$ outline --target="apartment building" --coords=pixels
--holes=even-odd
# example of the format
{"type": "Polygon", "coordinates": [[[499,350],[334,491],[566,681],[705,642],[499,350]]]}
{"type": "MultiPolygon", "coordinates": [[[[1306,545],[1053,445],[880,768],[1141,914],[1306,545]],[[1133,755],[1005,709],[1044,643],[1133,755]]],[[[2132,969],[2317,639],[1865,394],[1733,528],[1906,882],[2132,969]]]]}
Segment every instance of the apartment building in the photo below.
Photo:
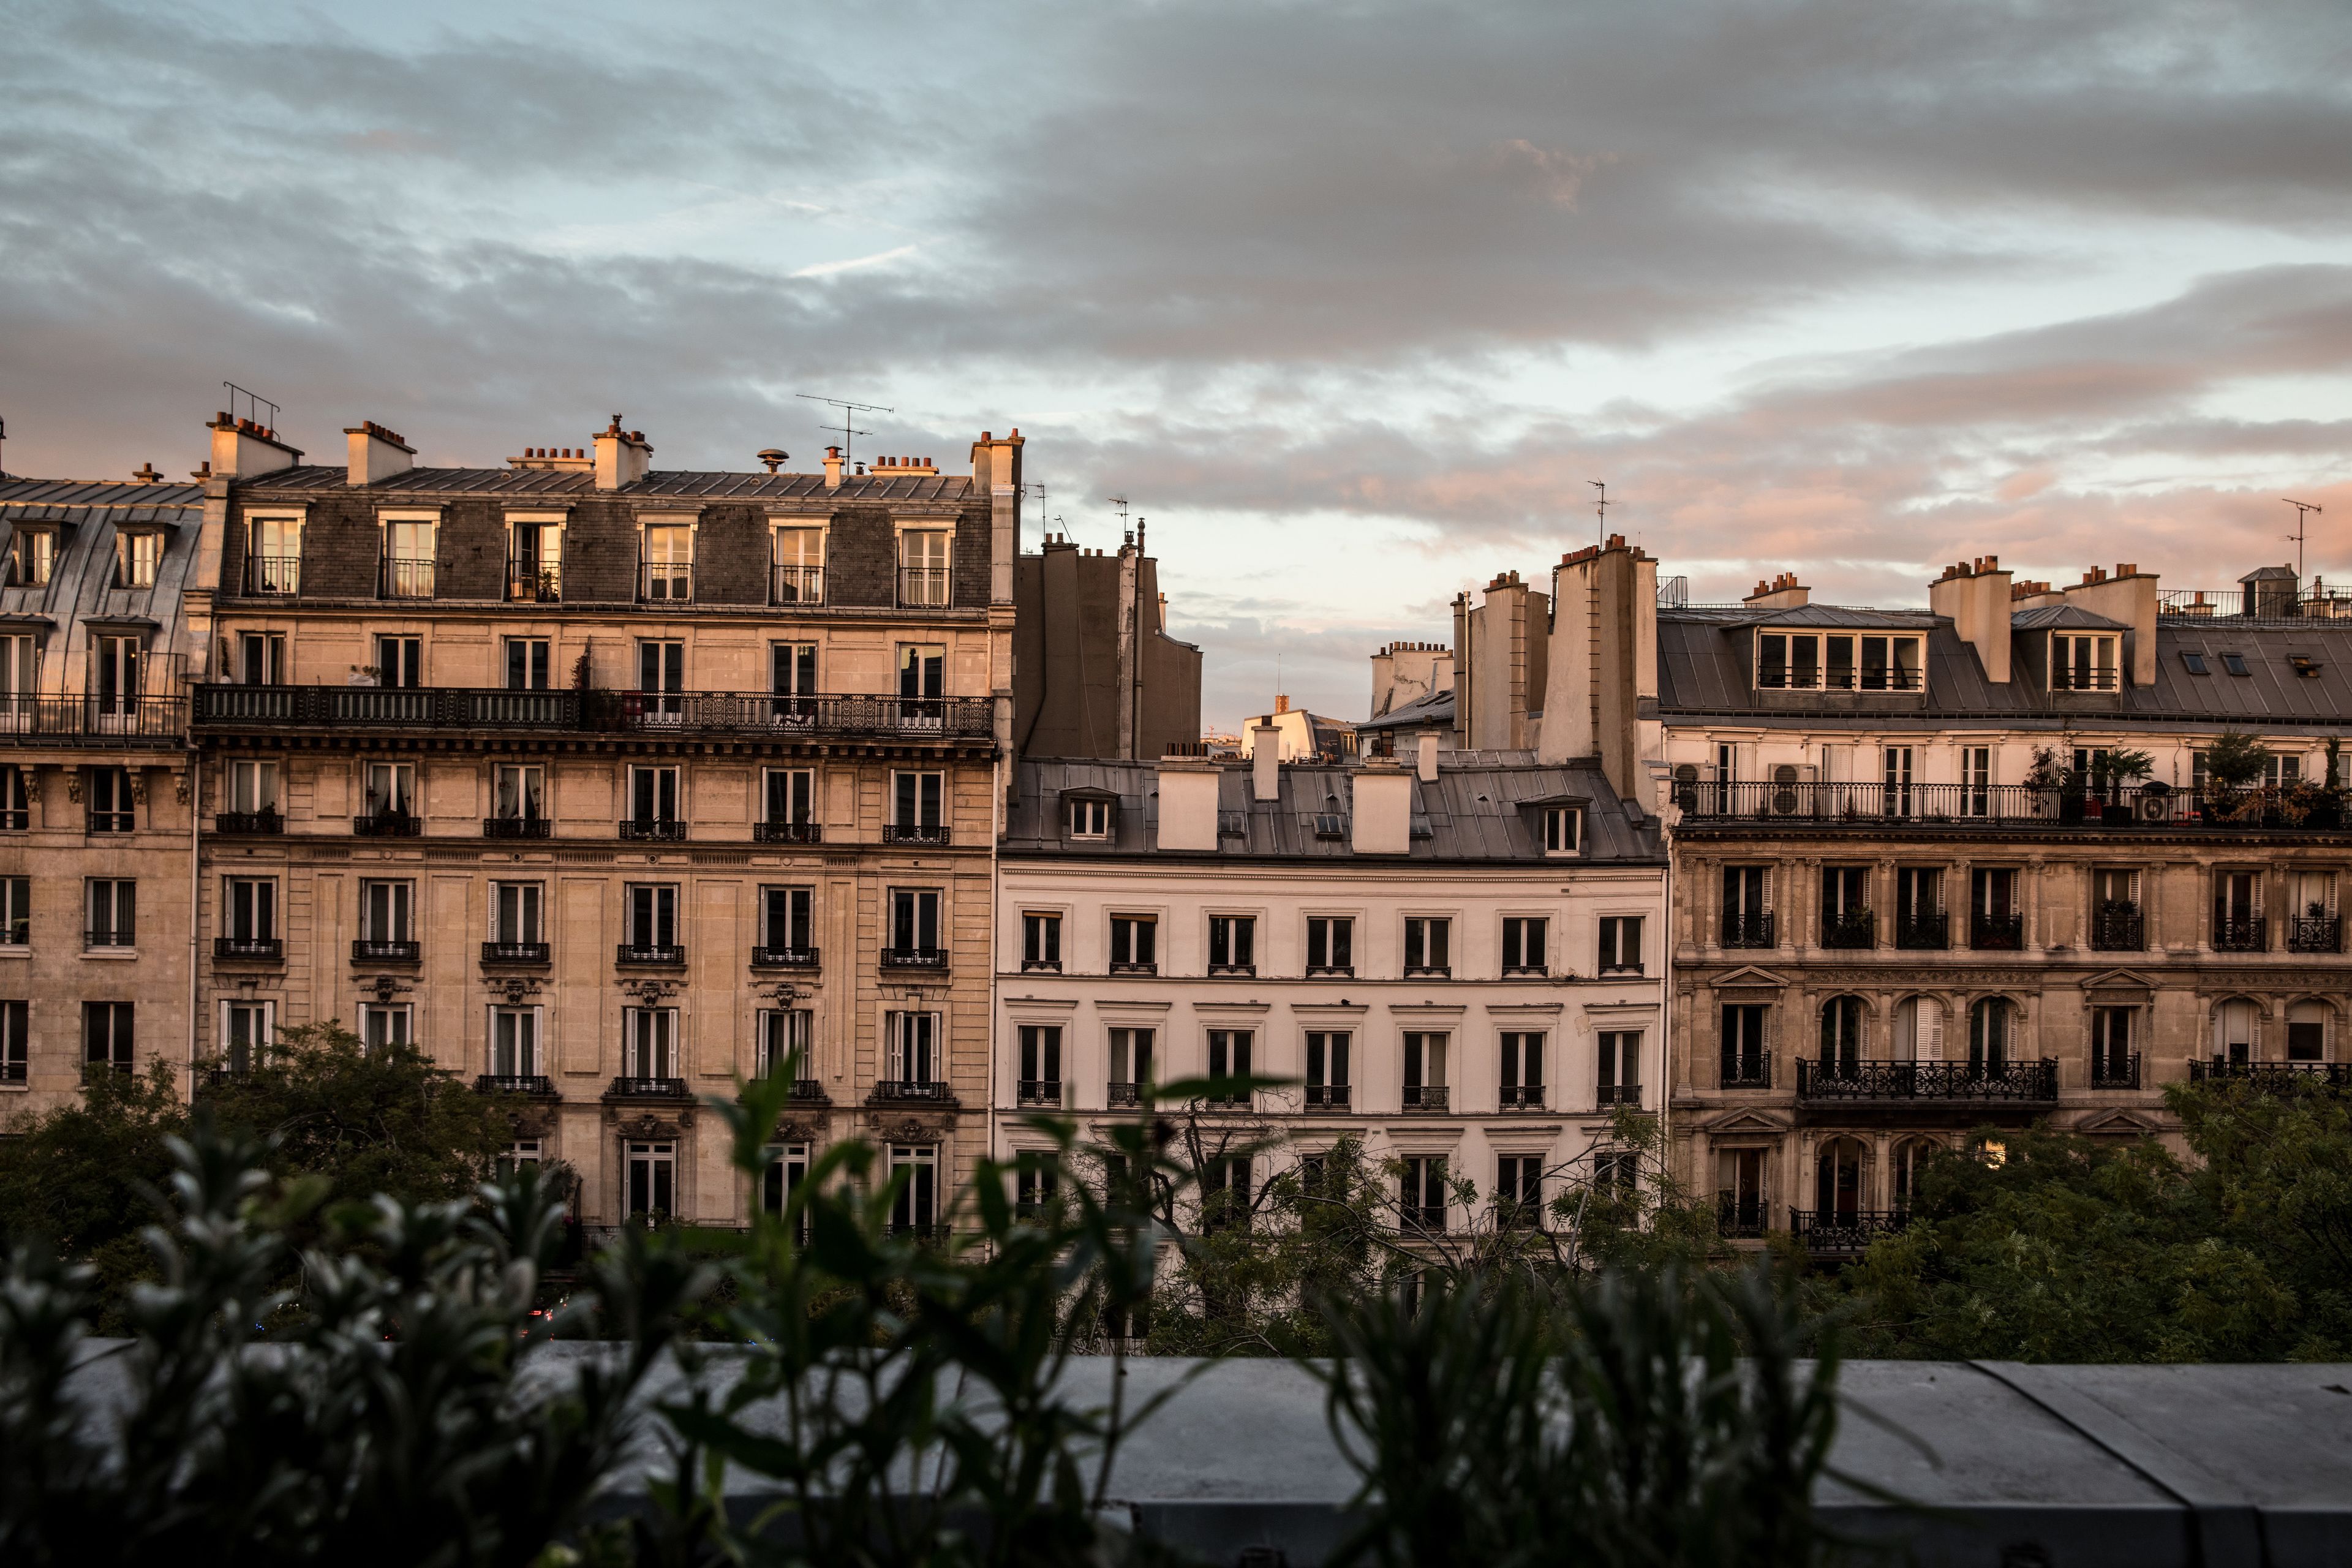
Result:
{"type": "Polygon", "coordinates": [[[0,594],[0,1120],[69,1101],[91,1070],[146,1070],[153,1061],[186,1062],[194,981],[190,902],[196,855],[184,674],[203,634],[190,623],[187,589],[201,556],[203,491],[194,484],[165,484],[149,465],[127,483],[0,479],[0,548],[6,553],[0,594]]]}
{"type": "Polygon", "coordinates": [[[1022,437],[982,434],[965,475],[912,458],[783,472],[784,453],[761,453],[761,472],[658,470],[646,437],[615,418],[580,447],[530,447],[498,468],[427,468],[395,433],[369,423],[347,430],[347,461],[326,467],[226,416],[213,425],[221,545],[213,655],[194,691],[193,731],[205,751],[206,822],[196,904],[205,999],[197,1049],[229,1061],[278,1027],[337,1018],[372,1041],[408,1039],[481,1085],[529,1097],[517,1154],[569,1163],[592,1226],[646,1213],[722,1225],[781,1194],[739,1191],[724,1134],[696,1100],[799,1059],[779,1182],[830,1139],[864,1134],[912,1173],[901,1223],[930,1226],[958,1174],[986,1144],[991,860],[1007,723],[1022,437]]]}
{"type": "Polygon", "coordinates": [[[1214,1155],[1210,1187],[1247,1187],[1351,1134],[1376,1157],[1404,1161],[1402,1202],[1429,1229],[1492,1222],[1452,1201],[1446,1173],[1468,1176],[1482,1197],[1528,1215],[1570,1169],[1589,1173],[1588,1154],[1617,1107],[1662,1104],[1663,1000],[1654,948],[1664,914],[1664,851],[1655,818],[1622,803],[1604,775],[1584,761],[1542,765],[1529,753],[1441,752],[1433,735],[1405,762],[1286,763],[1268,725],[1245,762],[1175,755],[1157,762],[1023,762],[1001,849],[997,915],[997,1053],[992,1087],[1001,1153],[1024,1144],[1023,1113],[1064,1107],[1085,1119],[1122,1114],[1153,1081],[1253,1073],[1295,1079],[1296,1087],[1205,1109],[1209,1127],[1283,1134],[1285,1151],[1247,1162],[1214,1155]]]}

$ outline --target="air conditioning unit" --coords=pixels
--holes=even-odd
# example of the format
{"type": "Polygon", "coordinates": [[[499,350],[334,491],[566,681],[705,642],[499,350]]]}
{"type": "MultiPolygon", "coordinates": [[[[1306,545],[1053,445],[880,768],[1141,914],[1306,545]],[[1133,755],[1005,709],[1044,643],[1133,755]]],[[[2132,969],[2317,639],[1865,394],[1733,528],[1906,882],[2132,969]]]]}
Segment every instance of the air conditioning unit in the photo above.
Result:
{"type": "Polygon", "coordinates": [[[1817,768],[1811,764],[1780,763],[1771,769],[1770,813],[1777,816],[1812,815],[1813,807],[1811,790],[1801,787],[1814,784],[1817,775],[1817,768]]]}
{"type": "Polygon", "coordinates": [[[2171,814],[2169,795],[2141,792],[2135,795],[2133,804],[2135,819],[2143,823],[2160,823],[2169,820],[2171,814]]]}

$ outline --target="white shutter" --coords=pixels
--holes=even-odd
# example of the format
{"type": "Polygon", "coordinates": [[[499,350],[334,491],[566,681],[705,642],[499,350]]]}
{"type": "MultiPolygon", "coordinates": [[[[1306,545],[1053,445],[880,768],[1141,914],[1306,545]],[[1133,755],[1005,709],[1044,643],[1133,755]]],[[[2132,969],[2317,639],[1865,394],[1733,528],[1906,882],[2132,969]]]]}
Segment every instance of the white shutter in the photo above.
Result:
{"type": "Polygon", "coordinates": [[[1944,1059],[1944,1009],[1940,1002],[1923,998],[1920,1006],[1923,1038],[1919,1044],[1919,1059],[1926,1061],[1940,1061],[1944,1059]]]}

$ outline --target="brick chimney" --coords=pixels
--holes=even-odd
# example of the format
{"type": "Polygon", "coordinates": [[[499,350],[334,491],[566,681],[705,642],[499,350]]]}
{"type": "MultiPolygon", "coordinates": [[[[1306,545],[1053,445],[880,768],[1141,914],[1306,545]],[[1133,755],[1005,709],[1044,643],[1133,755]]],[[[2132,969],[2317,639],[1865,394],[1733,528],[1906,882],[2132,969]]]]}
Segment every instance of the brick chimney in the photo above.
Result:
{"type": "Polygon", "coordinates": [[[1219,786],[1223,770],[1215,762],[1201,759],[1168,757],[1160,762],[1158,772],[1159,805],[1157,849],[1171,851],[1214,851],[1218,846],[1219,786]]]}
{"type": "Polygon", "coordinates": [[[366,487],[412,468],[415,452],[397,434],[372,421],[364,421],[361,426],[346,427],[348,456],[347,483],[353,487],[366,487]]]}
{"type": "Polygon", "coordinates": [[[620,414],[614,414],[607,429],[596,433],[593,438],[595,483],[598,489],[617,489],[640,481],[647,472],[653,449],[639,431],[624,431],[620,414]]]}
{"type": "Polygon", "coordinates": [[[1960,639],[1977,650],[1989,680],[2004,685],[2011,679],[2011,621],[2013,611],[2012,574],[1999,567],[1997,555],[1948,565],[1930,588],[1930,609],[1951,619],[1960,639]]]}
{"type": "Polygon", "coordinates": [[[1810,588],[1799,584],[1794,572],[1781,572],[1768,581],[1759,581],[1755,591],[1745,599],[1744,604],[1750,609],[1775,610],[1805,606],[1810,601],[1810,588]]]}
{"type": "Polygon", "coordinates": [[[250,418],[234,419],[224,410],[206,427],[212,431],[211,470],[215,478],[247,479],[293,467],[299,463],[304,453],[279,439],[273,428],[262,427],[250,418]]]}

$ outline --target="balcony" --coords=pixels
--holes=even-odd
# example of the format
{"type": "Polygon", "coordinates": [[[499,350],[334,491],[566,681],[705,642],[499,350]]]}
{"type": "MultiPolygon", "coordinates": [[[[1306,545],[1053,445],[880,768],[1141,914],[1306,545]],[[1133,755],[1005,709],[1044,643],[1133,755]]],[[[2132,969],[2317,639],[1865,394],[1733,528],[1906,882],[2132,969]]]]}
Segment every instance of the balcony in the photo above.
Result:
{"type": "Polygon", "coordinates": [[[760,822],[753,825],[754,842],[793,845],[817,845],[823,842],[823,826],[816,823],[774,822],[760,822]]]}
{"type": "Polygon", "coordinates": [[[875,1083],[870,1097],[873,1100],[953,1105],[956,1100],[946,1082],[930,1079],[881,1079],[875,1083]]]}
{"type": "Polygon", "coordinates": [[[1351,1085],[1309,1084],[1305,1087],[1305,1105],[1307,1110],[1349,1110],[1351,1099],[1351,1085]]]}
{"type": "Polygon", "coordinates": [[[2189,1063],[2190,1081],[2238,1081],[2250,1083],[2263,1092],[2277,1093],[2305,1087],[2336,1089],[2352,1088],[2352,1064],[2315,1062],[2240,1062],[2218,1057],[2207,1060],[2192,1058],[2189,1063]]]}
{"type": "Polygon", "coordinates": [[[483,1074],[477,1077],[475,1086],[478,1092],[489,1093],[496,1092],[518,1094],[539,1099],[557,1099],[557,1092],[550,1076],[538,1074],[483,1074]]]}
{"type": "Polygon", "coordinates": [[[759,946],[752,949],[750,963],[755,968],[815,969],[820,966],[820,951],[817,947],[759,946]]]}
{"type": "Polygon", "coordinates": [[[1760,1198],[1723,1194],[1718,1198],[1717,1226],[1719,1234],[1727,1238],[1742,1239],[1761,1238],[1768,1227],[1768,1207],[1760,1198]]]}
{"type": "Polygon", "coordinates": [[[820,566],[788,565],[778,564],[772,567],[772,603],[778,605],[817,605],[823,604],[824,569],[820,566]]]}
{"type": "Polygon", "coordinates": [[[1685,778],[1674,783],[1674,798],[1687,826],[1769,824],[1773,827],[2020,826],[2074,830],[2089,827],[2126,833],[2147,829],[2252,828],[2341,832],[2347,825],[2339,801],[2311,784],[2189,790],[2152,783],[2096,795],[2053,786],[1821,782],[1724,781],[1685,778]]]}
{"type": "Polygon", "coordinates": [[[683,820],[672,817],[633,817],[620,820],[616,826],[616,837],[625,841],[669,842],[684,842],[688,837],[687,825],[683,820]]]}
{"type": "Polygon", "coordinates": [[[1114,976],[1146,976],[1154,975],[1158,973],[1156,961],[1113,961],[1108,963],[1108,973],[1114,976]]]}
{"type": "Polygon", "coordinates": [[[1408,1085],[1403,1086],[1402,1103],[1403,1110],[1444,1113],[1450,1110],[1450,1087],[1444,1085],[1408,1085]]]}
{"type": "Polygon", "coordinates": [[[687,1080],[677,1077],[652,1077],[623,1075],[612,1079],[604,1098],[614,1100],[691,1100],[693,1096],[687,1080]]]}
{"type": "Polygon", "coordinates": [[[507,576],[506,597],[509,602],[554,604],[562,601],[561,565],[535,563],[525,558],[509,561],[507,576]]]}
{"type": "Polygon", "coordinates": [[[1947,949],[1949,943],[1949,921],[1947,912],[1937,911],[1897,915],[1895,946],[1899,949],[1914,951],[1939,951],[1947,949]]]}
{"type": "Polygon", "coordinates": [[[415,940],[363,938],[354,940],[351,945],[352,961],[355,963],[412,963],[421,960],[421,942],[415,940]]]}
{"type": "Polygon", "coordinates": [[[486,964],[520,964],[545,965],[551,962],[550,943],[542,941],[491,941],[481,943],[480,962],[486,964]]]}
{"type": "Polygon", "coordinates": [[[1790,1231],[1811,1257],[1851,1257],[1864,1252],[1879,1237],[1897,1234],[1910,1223],[1908,1210],[1841,1210],[1821,1211],[1790,1210],[1790,1231]]]}
{"type": "Polygon", "coordinates": [[[880,951],[879,961],[884,968],[898,969],[945,970],[948,966],[949,957],[947,949],[933,947],[886,947],[880,951]]]}
{"type": "Polygon", "coordinates": [[[2338,917],[2306,915],[2290,919],[2286,923],[2286,945],[2289,952],[2316,953],[2334,953],[2341,951],[2341,922],[2338,917]]]}
{"type": "Polygon", "coordinates": [[[1354,966],[1350,964],[1317,964],[1311,963],[1307,966],[1306,973],[1307,978],[1352,978],[1355,973],[1354,966]]]}
{"type": "Polygon", "coordinates": [[[1775,915],[1768,911],[1727,911],[1722,919],[1721,940],[1723,947],[1740,949],[1769,949],[1775,946],[1775,915]]]}
{"type": "MultiPolygon", "coordinates": [[[[185,743],[184,698],[101,695],[74,697],[44,697],[26,695],[0,695],[0,744],[37,744],[58,740],[180,745],[185,743]]],[[[15,826],[27,826],[23,820],[15,820],[15,826]]],[[[27,814],[10,813],[13,820],[27,814]]]]}
{"type": "Polygon", "coordinates": [[[1547,978],[1549,973],[1548,966],[1540,963],[1528,963],[1507,962],[1500,967],[1503,978],[1547,978]]]}
{"type": "Polygon", "coordinates": [[[1866,909],[1823,916],[1820,945],[1825,949],[1856,950],[1874,948],[1876,944],[1874,912],[1866,909]]]}
{"type": "Polygon", "coordinates": [[[1021,973],[1044,973],[1057,974],[1062,973],[1062,963],[1058,958],[1024,958],[1021,964],[1021,973]]]}
{"type": "Polygon", "coordinates": [[[2263,918],[2231,916],[2217,909],[2213,921],[2211,946],[2215,952],[2262,952],[2266,949],[2266,921],[2263,918]]]}
{"type": "Polygon", "coordinates": [[[1504,1085],[1498,1092],[1499,1109],[1503,1110],[1539,1110],[1545,1109],[1545,1088],[1540,1085],[1504,1085]]]}
{"type": "Polygon", "coordinates": [[[1824,1064],[1800,1058],[1797,1063],[1797,1097],[1801,1101],[1874,1102],[2053,1102],[2057,1097],[2056,1062],[2049,1058],[1987,1063],[1961,1061],[1922,1062],[1883,1060],[1824,1064]]]}
{"type": "Polygon", "coordinates": [[[2137,1089],[2140,1088],[2140,1057],[2137,1054],[2102,1056],[2094,1054],[2090,1069],[2090,1086],[2095,1089],[2137,1089]]]}
{"type": "Polygon", "coordinates": [[[542,816],[528,815],[524,816],[501,816],[483,819],[481,829],[483,838],[496,840],[519,840],[549,838],[551,834],[551,819],[542,816]]]}
{"type": "Polygon", "coordinates": [[[2022,914],[1974,914],[1970,920],[1970,948],[1977,951],[2021,952],[2024,946],[2022,914]]]}
{"type": "Polygon", "coordinates": [[[641,563],[639,598],[644,603],[687,603],[693,599],[693,566],[687,563],[667,562],[641,563]]]}
{"type": "Polygon", "coordinates": [[[808,1078],[796,1078],[793,1082],[789,1096],[791,1102],[805,1104],[830,1104],[830,1097],[820,1079],[808,1078]]]}
{"type": "Polygon", "coordinates": [[[950,842],[950,830],[947,824],[885,824],[883,841],[887,844],[929,847],[943,847],[950,842]]]}
{"type": "Polygon", "coordinates": [[[2051,685],[2053,691],[2115,691],[2120,689],[2119,670],[2113,668],[2090,668],[2060,667],[2052,671],[2051,685]]]}
{"type": "Polygon", "coordinates": [[[286,827],[283,815],[272,808],[251,812],[221,812],[215,814],[214,833],[223,836],[246,836],[281,835],[286,827]]]}
{"type": "Polygon", "coordinates": [[[414,837],[421,835],[421,818],[410,814],[394,811],[378,811],[352,817],[352,831],[355,836],[379,837],[414,837]]]}
{"type": "Polygon", "coordinates": [[[1720,1054],[1718,1088],[1727,1089],[1772,1089],[1774,1078],[1772,1055],[1769,1052],[1726,1049],[1720,1054]]]}
{"type": "MultiPolygon", "coordinates": [[[[204,730],[281,734],[290,731],[428,732],[474,731],[620,733],[829,734],[984,740],[993,736],[993,704],[991,699],[864,695],[779,696],[772,692],[674,692],[428,687],[253,686],[221,683],[196,687],[193,722],[204,730]]],[[[112,735],[181,742],[190,716],[179,698],[95,699],[0,699],[0,743],[15,736],[112,735]]]]}
{"type": "Polygon", "coordinates": [[[1107,1084],[1106,1105],[1112,1109],[1129,1109],[1139,1107],[1141,1101],[1141,1084],[1131,1081],[1111,1081],[1107,1084]]]}
{"type": "Polygon", "coordinates": [[[404,558],[385,558],[381,563],[379,596],[387,599],[432,599],[435,595],[436,580],[435,561],[428,559],[404,558]]]}
{"type": "Polygon", "coordinates": [[[1596,1090],[1597,1107],[1605,1110],[1622,1107],[1638,1109],[1643,1104],[1643,1089],[1639,1084],[1601,1085],[1596,1090]]]}
{"type": "Polygon", "coordinates": [[[1409,979],[1450,979],[1452,966],[1444,964],[1418,964],[1407,963],[1403,969],[1404,976],[1409,979]]]}
{"type": "Polygon", "coordinates": [[[2095,951],[2140,952],[2145,946],[2145,916],[2137,904],[2126,901],[2109,901],[2099,905],[2094,912],[2090,944],[2095,951]]]}
{"type": "Polygon", "coordinates": [[[616,945],[615,963],[620,965],[656,966],[683,966],[686,962],[686,951],[682,944],[625,942],[616,945]]]}
{"type": "Polygon", "coordinates": [[[266,597],[292,596],[299,592],[300,559],[299,555],[250,555],[246,558],[242,589],[247,596],[266,597]]]}
{"type": "Polygon", "coordinates": [[[215,939],[214,955],[216,961],[232,961],[278,963],[283,960],[283,939],[254,936],[222,936],[215,939]]]}
{"type": "Polygon", "coordinates": [[[135,812],[131,810],[112,811],[91,809],[87,814],[86,831],[92,835],[115,834],[127,834],[135,831],[135,812]]]}
{"type": "Polygon", "coordinates": [[[1207,966],[1210,976],[1236,977],[1255,977],[1255,967],[1254,963],[1223,963],[1213,962],[1207,966]]]}
{"type": "Polygon", "coordinates": [[[898,607],[929,608],[944,608],[950,605],[950,570],[945,568],[902,567],[898,569],[898,607]]]}
{"type": "Polygon", "coordinates": [[[1016,1086],[1016,1103],[1024,1106],[1060,1107],[1063,1097],[1063,1083],[1057,1079],[1047,1079],[1020,1080],[1016,1086]]]}

